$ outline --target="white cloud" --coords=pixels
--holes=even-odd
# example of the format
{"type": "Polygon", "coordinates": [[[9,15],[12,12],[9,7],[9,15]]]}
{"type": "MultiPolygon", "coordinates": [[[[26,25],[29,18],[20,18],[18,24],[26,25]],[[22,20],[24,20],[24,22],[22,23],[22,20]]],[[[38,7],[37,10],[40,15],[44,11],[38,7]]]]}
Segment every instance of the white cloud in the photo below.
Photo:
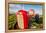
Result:
{"type": "Polygon", "coordinates": [[[37,10],[35,8],[35,13],[41,15],[42,15],[42,8],[37,10]]]}

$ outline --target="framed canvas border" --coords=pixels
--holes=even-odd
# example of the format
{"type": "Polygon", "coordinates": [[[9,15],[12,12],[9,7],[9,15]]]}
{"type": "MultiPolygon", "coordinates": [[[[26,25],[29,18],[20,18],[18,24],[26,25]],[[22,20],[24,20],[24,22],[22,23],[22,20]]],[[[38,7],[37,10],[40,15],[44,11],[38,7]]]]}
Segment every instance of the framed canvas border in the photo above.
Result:
{"type": "MultiPolygon", "coordinates": [[[[11,1],[5,0],[5,31],[6,33],[9,32],[18,32],[23,30],[8,30],[8,12],[9,14],[8,10],[9,12],[8,8],[8,4],[16,4],[14,3],[19,4],[30,4],[35,5],[33,4],[38,5],[43,5],[44,7],[42,9],[43,13],[42,11],[43,17],[43,30],[45,30],[45,3],[43,2],[33,2],[21,1],[11,1]]],[[[25,30],[28,31],[32,31],[29,29],[25,30]]],[[[38,29],[37,31],[39,31],[38,29]]],[[[41,30],[40,29],[40,31],[41,31],[41,30]]]]}

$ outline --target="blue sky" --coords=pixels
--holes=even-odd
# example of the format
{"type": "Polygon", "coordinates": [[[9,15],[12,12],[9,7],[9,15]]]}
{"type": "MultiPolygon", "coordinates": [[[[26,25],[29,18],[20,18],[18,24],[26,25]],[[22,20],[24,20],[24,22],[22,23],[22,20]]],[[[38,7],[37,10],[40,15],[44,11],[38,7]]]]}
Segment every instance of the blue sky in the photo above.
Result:
{"type": "Polygon", "coordinates": [[[41,5],[37,5],[25,4],[9,4],[9,11],[12,12],[17,12],[19,10],[23,9],[29,11],[30,9],[34,9],[35,13],[41,14],[42,16],[42,6],[41,5]]]}

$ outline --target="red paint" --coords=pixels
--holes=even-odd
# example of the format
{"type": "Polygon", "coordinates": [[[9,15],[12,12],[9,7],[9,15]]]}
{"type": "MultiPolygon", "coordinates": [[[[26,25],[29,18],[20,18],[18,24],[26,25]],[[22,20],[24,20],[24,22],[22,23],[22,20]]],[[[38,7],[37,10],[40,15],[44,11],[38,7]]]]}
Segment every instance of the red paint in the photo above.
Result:
{"type": "Polygon", "coordinates": [[[24,25],[24,29],[28,28],[28,18],[27,11],[23,10],[20,10],[18,11],[22,13],[24,22],[23,21],[24,25]]]}
{"type": "Polygon", "coordinates": [[[16,15],[20,13],[18,12],[21,12],[23,16],[23,20],[25,20],[21,23],[25,23],[22,25],[24,25],[24,29],[27,29],[28,27],[28,18],[32,16],[33,16],[34,12],[35,11],[31,10],[28,12],[33,12],[33,14],[31,15],[26,15],[28,14],[26,10],[19,10],[16,14],[16,15]]]}

